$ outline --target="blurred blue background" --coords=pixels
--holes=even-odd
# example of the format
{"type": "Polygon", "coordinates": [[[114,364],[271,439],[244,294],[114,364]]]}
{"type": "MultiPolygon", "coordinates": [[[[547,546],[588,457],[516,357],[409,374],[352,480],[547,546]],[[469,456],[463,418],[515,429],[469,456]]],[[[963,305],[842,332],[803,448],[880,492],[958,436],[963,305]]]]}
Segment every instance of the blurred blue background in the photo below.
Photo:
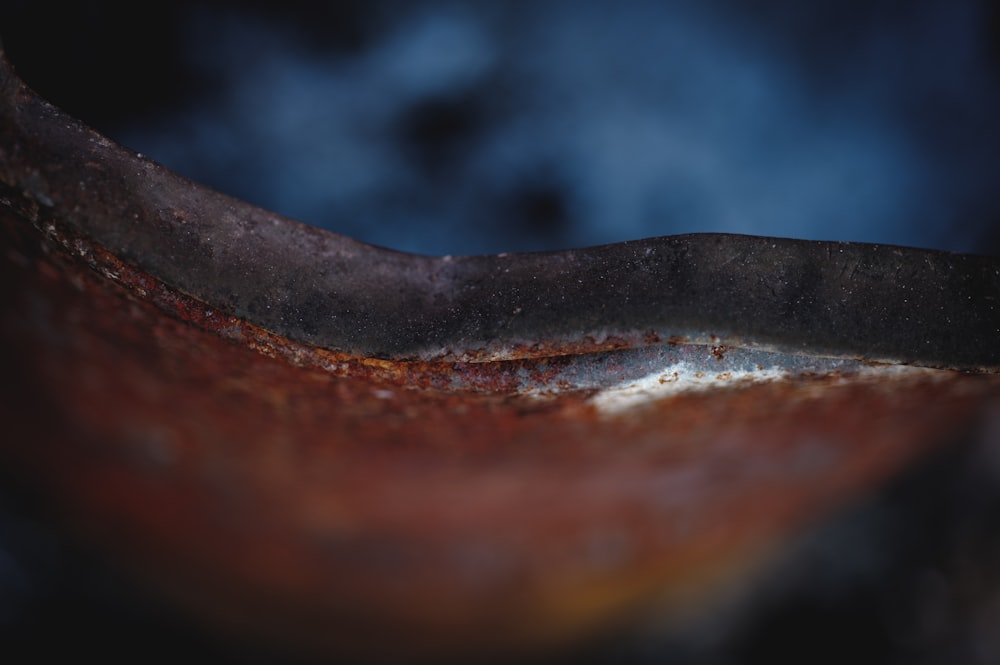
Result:
{"type": "Polygon", "coordinates": [[[45,25],[43,38],[28,44],[17,29],[0,32],[21,75],[44,95],[113,137],[192,178],[285,215],[375,244],[435,255],[567,248],[668,234],[708,231],[902,244],[965,251],[995,252],[1000,214],[1000,53],[997,3],[975,0],[770,2],[725,0],[621,3],[556,0],[517,2],[204,2],[147,7],[103,2],[73,6],[55,26],[45,3],[20,1],[21,20],[45,25]]]}

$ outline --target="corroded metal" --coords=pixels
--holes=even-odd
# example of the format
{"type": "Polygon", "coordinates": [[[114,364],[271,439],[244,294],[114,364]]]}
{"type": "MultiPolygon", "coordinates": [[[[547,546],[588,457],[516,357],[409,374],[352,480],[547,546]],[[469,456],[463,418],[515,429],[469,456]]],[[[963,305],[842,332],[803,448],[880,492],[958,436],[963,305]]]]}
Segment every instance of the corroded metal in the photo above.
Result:
{"type": "Polygon", "coordinates": [[[4,377],[0,460],[48,501],[67,526],[178,605],[228,630],[319,653],[452,656],[560,647],[615,628],[656,607],[677,610],[775,547],[783,537],[967,428],[1000,396],[1000,262],[990,258],[890,247],[727,236],[685,236],[547,254],[452,258],[402,255],[322,232],[203,189],[92,132],[35,97],[4,64],[0,65],[0,361],[4,377]]]}

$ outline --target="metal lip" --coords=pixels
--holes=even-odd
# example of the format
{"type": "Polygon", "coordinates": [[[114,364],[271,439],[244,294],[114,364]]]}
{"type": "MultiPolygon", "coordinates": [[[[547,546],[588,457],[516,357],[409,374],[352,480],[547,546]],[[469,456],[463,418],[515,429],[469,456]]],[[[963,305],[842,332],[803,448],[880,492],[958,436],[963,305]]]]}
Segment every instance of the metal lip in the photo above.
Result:
{"type": "Polygon", "coordinates": [[[33,94],[4,58],[0,63],[0,175],[6,205],[32,210],[35,223],[55,220],[180,291],[287,338],[326,349],[391,360],[496,360],[665,343],[671,339],[815,355],[968,370],[1000,370],[1000,262],[995,258],[872,244],[809,241],[719,234],[671,236],[556,252],[457,257],[412,255],[372,246],[271,213],[198,185],[90,130],[33,94]]]}

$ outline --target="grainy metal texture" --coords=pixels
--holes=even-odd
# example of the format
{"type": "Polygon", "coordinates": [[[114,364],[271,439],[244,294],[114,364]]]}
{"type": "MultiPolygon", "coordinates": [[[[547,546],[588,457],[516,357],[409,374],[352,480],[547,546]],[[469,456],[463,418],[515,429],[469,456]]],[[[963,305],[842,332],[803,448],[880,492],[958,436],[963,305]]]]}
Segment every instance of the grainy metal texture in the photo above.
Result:
{"type": "Polygon", "coordinates": [[[178,605],[231,630],[322,654],[461,656],[561,647],[616,628],[662,603],[676,611],[778,545],[783,537],[932,448],[973,427],[999,394],[996,260],[898,248],[715,236],[668,238],[564,253],[452,259],[404,256],[317,231],[209,192],[97,136],[32,96],[3,64],[0,123],[0,365],[4,378],[0,456],[74,531],[178,605]],[[979,371],[872,365],[872,358],[979,371]]]}
{"type": "Polygon", "coordinates": [[[806,353],[956,368],[1000,367],[1000,269],[995,259],[876,245],[810,242],[731,235],[675,236],[558,253],[481,257],[435,258],[390,252],[305,226],[200,187],[94,133],[30,93],[4,63],[0,65],[1,181],[7,186],[5,198],[24,198],[19,206],[55,213],[62,222],[121,258],[179,290],[291,339],[351,354],[396,359],[479,358],[490,359],[573,352],[579,348],[608,348],[675,336],[703,342],[712,334],[732,345],[791,348],[806,353]]]}

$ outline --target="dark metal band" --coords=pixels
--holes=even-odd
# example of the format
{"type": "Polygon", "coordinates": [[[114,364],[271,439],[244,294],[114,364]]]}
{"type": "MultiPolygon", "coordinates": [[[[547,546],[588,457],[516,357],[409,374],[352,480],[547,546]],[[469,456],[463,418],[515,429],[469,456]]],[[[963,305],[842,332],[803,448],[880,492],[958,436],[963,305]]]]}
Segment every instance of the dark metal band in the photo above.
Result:
{"type": "Polygon", "coordinates": [[[890,246],[706,234],[666,237],[560,252],[451,258],[410,255],[368,245],[278,216],[193,183],[97,134],[32,94],[0,57],[0,203],[38,225],[59,224],[94,241],[127,262],[195,298],[293,340],[356,355],[392,359],[499,359],[572,353],[673,342],[717,344],[826,356],[993,372],[1000,369],[1000,259],[890,246]]]}

